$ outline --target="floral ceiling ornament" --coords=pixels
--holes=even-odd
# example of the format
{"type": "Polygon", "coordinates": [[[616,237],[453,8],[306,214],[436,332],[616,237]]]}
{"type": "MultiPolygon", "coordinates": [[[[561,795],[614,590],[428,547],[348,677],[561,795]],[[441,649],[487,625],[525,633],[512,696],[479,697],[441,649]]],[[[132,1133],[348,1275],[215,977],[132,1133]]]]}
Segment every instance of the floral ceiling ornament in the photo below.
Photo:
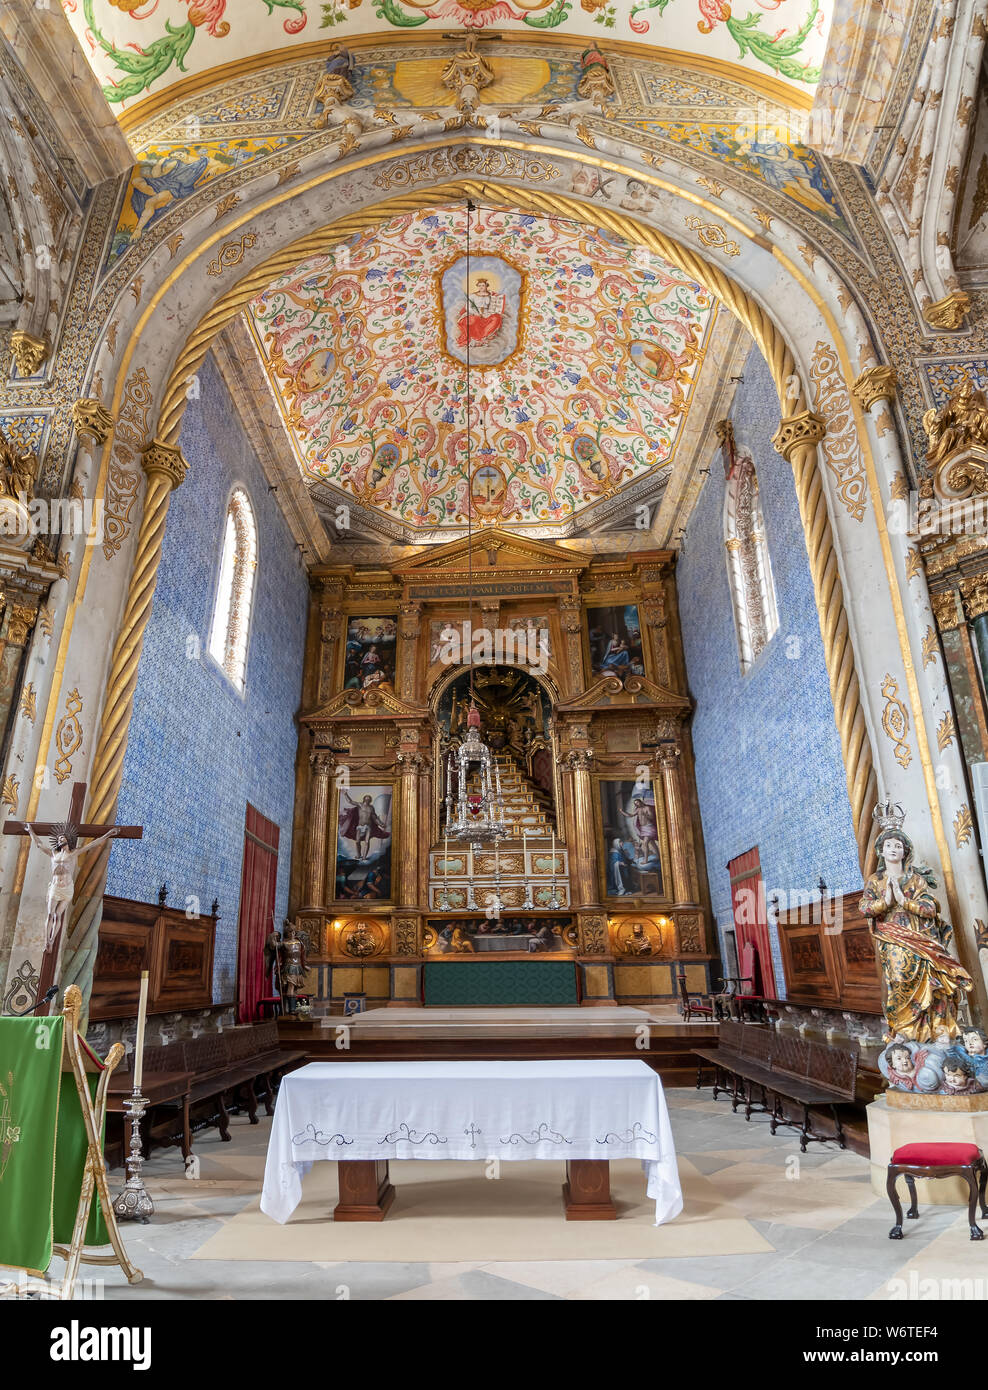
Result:
{"type": "Polygon", "coordinates": [[[248,306],[247,320],[272,379],[281,414],[308,483],[326,483],[420,534],[479,520],[504,526],[564,526],[581,510],[611,495],[670,461],[688,409],[716,306],[708,290],[653,257],[645,270],[636,260],[634,248],[564,220],[484,208],[477,217],[468,275],[462,249],[462,209],[443,208],[394,219],[349,241],[345,252],[315,256],[275,282],[248,306]],[[473,372],[469,421],[464,407],[467,348],[473,372]],[[469,487],[464,466],[468,438],[474,461],[469,487]]]}
{"type": "Polygon", "coordinates": [[[193,74],[313,40],[313,24],[349,39],[351,35],[415,30],[432,25],[438,38],[442,27],[477,32],[494,29],[501,33],[564,32],[567,37],[588,40],[603,30],[627,44],[637,38],[668,49],[769,72],[805,91],[818,83],[834,0],[757,0],[757,7],[736,16],[727,0],[640,0],[619,4],[612,0],[480,0],[352,0],[306,4],[304,0],[128,0],[73,0],[63,6],[107,99],[117,110],[193,74]]]}

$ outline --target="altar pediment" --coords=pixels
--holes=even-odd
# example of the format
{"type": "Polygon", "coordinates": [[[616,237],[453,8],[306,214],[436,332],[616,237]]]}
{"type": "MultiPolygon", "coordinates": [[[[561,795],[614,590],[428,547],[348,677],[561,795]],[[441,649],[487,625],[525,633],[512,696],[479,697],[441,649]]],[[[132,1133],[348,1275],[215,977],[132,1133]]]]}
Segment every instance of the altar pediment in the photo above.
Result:
{"type": "Polygon", "coordinates": [[[557,715],[564,716],[569,713],[582,713],[586,711],[635,707],[659,708],[669,713],[685,715],[691,711],[692,705],[689,699],[641,675],[630,675],[623,679],[610,675],[600,678],[584,692],[572,700],[557,706],[557,715]]]}
{"type": "Polygon", "coordinates": [[[434,548],[393,567],[393,575],[419,579],[435,573],[464,572],[472,568],[482,576],[489,570],[552,570],[575,575],[588,567],[588,558],[557,545],[512,535],[494,528],[473,535],[471,541],[465,537],[434,548]]]}
{"type": "Polygon", "coordinates": [[[405,718],[420,721],[431,717],[428,706],[402,700],[391,690],[379,685],[366,689],[347,689],[340,692],[314,711],[299,717],[299,723],[304,726],[313,726],[339,720],[394,718],[400,719],[405,718]]]}

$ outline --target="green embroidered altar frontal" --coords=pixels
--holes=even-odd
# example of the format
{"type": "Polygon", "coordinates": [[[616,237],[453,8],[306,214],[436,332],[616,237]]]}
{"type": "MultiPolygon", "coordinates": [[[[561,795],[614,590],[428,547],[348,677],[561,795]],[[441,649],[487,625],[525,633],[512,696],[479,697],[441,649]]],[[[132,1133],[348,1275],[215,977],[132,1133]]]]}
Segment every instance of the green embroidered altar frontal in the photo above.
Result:
{"type": "Polygon", "coordinates": [[[427,962],[424,967],[424,1001],[426,1006],[474,1006],[577,1005],[578,1001],[575,964],[571,961],[548,961],[530,960],[502,962],[427,962]]]}
{"type": "MultiPolygon", "coordinates": [[[[0,1018],[0,1264],[43,1275],[51,1262],[53,1242],[69,1244],[75,1222],[87,1150],[86,1130],[72,1071],[62,1072],[64,1019],[61,1015],[49,1018],[0,1018]]],[[[88,1244],[105,1244],[109,1239],[95,1198],[86,1234],[88,1244]]],[[[92,1094],[98,1077],[87,1077],[92,1094]]]]}

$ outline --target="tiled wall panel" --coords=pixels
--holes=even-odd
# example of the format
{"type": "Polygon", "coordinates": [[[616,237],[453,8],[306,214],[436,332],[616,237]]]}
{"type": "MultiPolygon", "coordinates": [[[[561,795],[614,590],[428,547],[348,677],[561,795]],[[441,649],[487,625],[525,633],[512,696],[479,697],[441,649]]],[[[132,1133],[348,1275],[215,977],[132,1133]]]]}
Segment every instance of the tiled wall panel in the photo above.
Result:
{"type": "Polygon", "coordinates": [[[221,916],[217,932],[213,989],[215,1001],[232,1000],[235,990],[236,942],[246,802],[281,827],[276,919],[286,915],[297,736],[293,720],[300,698],[308,584],[290,532],[242,431],[217,368],[209,358],[199,373],[200,396],[188,402],[179,443],[192,468],[189,477],[172,495],[157,586],[140,666],[117,819],[145,825],[144,840],[119,843],[112,849],[107,893],[153,903],[162,883],[167,881],[171,906],[197,896],[205,912],[217,897],[221,916]],[[246,487],[254,509],[258,532],[258,562],[245,691],[239,694],[206,653],[228,498],[235,483],[246,487]]]}
{"type": "MultiPolygon", "coordinates": [[[[688,679],[697,707],[693,725],[697,782],[714,916],[720,927],[732,923],[727,861],[758,845],[767,893],[815,889],[821,875],[834,893],[849,892],[862,883],[806,548],[791,469],[770,444],[780,418],[777,397],[765,360],[753,347],[731,413],[738,443],[749,446],[754,456],[778,600],[780,628],[747,675],[741,676],[723,540],[724,475],[719,449],[688,529],[677,577],[688,679]]],[[[784,978],[773,932],[775,978],[781,990],[784,978]]]]}

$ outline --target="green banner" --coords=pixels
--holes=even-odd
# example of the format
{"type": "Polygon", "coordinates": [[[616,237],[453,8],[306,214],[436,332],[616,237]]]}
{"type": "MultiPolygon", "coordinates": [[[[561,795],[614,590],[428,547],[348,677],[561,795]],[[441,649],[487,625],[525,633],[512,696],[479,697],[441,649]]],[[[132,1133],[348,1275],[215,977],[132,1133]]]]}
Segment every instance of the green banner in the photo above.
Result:
{"type": "Polygon", "coordinates": [[[58,1124],[64,1018],[57,1016],[49,1018],[0,1018],[0,1263],[43,1275],[47,1270],[52,1256],[56,1142],[58,1124]]]}
{"type": "MultiPolygon", "coordinates": [[[[54,1242],[63,1245],[70,1244],[77,1212],[88,1144],[84,1121],[74,1075],[70,1070],[62,1074],[56,1154],[54,1204],[54,1242]]],[[[85,1237],[86,1246],[106,1245],[110,1242],[95,1190],[85,1237]]],[[[86,1076],[91,1098],[95,1097],[99,1076],[94,1074],[86,1076]]]]}

